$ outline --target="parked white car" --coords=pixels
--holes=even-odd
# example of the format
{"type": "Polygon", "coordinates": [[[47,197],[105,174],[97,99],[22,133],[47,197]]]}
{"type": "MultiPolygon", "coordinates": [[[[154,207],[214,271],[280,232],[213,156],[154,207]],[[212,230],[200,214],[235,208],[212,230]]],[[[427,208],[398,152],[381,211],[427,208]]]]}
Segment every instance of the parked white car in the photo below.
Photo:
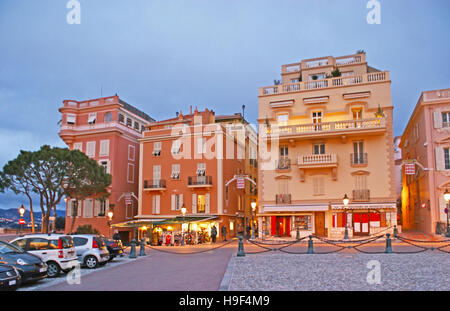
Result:
{"type": "Polygon", "coordinates": [[[107,263],[109,259],[109,253],[106,245],[101,236],[92,234],[77,234],[71,236],[74,242],[74,246],[80,263],[90,269],[98,268],[98,265],[103,265],[107,263]]]}
{"type": "Polygon", "coordinates": [[[47,277],[55,277],[59,276],[60,272],[63,271],[67,273],[79,264],[78,260],[71,236],[59,234],[33,234],[31,235],[27,235],[14,239],[10,243],[19,247],[24,250],[40,257],[47,265],[47,277]]]}

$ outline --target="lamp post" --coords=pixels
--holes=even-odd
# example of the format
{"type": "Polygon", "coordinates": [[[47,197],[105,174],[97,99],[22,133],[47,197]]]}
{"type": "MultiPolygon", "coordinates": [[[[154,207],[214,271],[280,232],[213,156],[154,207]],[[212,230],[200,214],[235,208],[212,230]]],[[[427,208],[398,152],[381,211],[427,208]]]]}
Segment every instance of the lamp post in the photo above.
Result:
{"type": "Polygon", "coordinates": [[[184,202],[181,209],[181,211],[183,215],[182,231],[181,245],[184,246],[185,242],[184,244],[184,232],[183,227],[185,220],[186,208],[184,204],[184,202]]]}
{"type": "Polygon", "coordinates": [[[254,211],[255,213],[257,203],[254,201],[251,202],[252,214],[252,232],[251,239],[255,239],[255,233],[254,216],[254,211]]]}
{"type": "Polygon", "coordinates": [[[23,205],[21,205],[21,207],[19,209],[20,218],[19,222],[20,226],[19,232],[21,235],[22,229],[22,227],[23,219],[22,219],[25,212],[25,209],[23,205]]]}
{"type": "Polygon", "coordinates": [[[349,201],[347,194],[345,194],[343,198],[343,202],[345,211],[345,231],[344,240],[348,240],[349,239],[348,234],[348,220],[347,213],[349,201]]]}
{"type": "Polygon", "coordinates": [[[448,191],[448,189],[446,189],[443,196],[446,202],[446,208],[447,220],[447,224],[446,237],[450,237],[449,217],[449,212],[450,212],[449,208],[450,194],[448,191]]]}
{"type": "Polygon", "coordinates": [[[111,225],[113,214],[112,210],[111,212],[110,210],[107,215],[108,215],[108,220],[109,234],[109,238],[111,238],[111,225]]]}

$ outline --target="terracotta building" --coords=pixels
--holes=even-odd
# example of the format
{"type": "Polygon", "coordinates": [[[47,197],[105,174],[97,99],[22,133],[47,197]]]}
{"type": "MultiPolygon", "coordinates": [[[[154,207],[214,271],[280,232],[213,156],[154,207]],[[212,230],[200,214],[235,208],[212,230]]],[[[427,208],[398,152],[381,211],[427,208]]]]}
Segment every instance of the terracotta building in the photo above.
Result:
{"type": "Polygon", "coordinates": [[[258,196],[259,200],[258,217],[260,236],[295,236],[298,227],[302,236],[312,234],[342,239],[347,224],[350,237],[392,231],[397,220],[393,138],[393,121],[389,71],[381,71],[368,65],[365,52],[356,54],[338,57],[331,56],[304,60],[281,67],[281,81],[274,86],[260,87],[258,96],[259,106],[258,119],[259,125],[258,196]],[[343,203],[344,194],[350,198],[347,208],[343,203]]]}
{"type": "MultiPolygon", "coordinates": [[[[62,116],[61,125],[59,135],[71,150],[78,149],[104,166],[106,171],[112,175],[112,183],[109,189],[110,195],[108,199],[102,201],[91,198],[78,202],[69,198],[66,202],[66,232],[75,231],[79,226],[88,224],[105,235],[109,235],[108,211],[113,211],[112,224],[119,223],[133,218],[137,213],[138,178],[140,153],[138,140],[142,132],[149,123],[155,121],[151,117],[122,100],[117,95],[82,101],[70,100],[64,100],[63,105],[59,110],[62,116]]],[[[130,237],[130,229],[122,228],[119,233],[124,241],[128,241],[130,237]]]]}
{"type": "Polygon", "coordinates": [[[403,134],[400,146],[404,163],[414,163],[412,175],[406,175],[404,164],[403,169],[402,212],[403,227],[420,230],[426,233],[443,233],[446,227],[447,217],[445,213],[446,203],[443,197],[445,190],[450,188],[450,158],[449,154],[450,146],[450,89],[442,89],[422,92],[403,134]]]}
{"type": "Polygon", "coordinates": [[[226,185],[235,175],[244,173],[245,163],[245,140],[239,139],[238,134],[233,132],[234,126],[230,127],[226,123],[227,117],[217,121],[214,112],[207,109],[200,111],[196,110],[187,115],[178,112],[175,118],[149,123],[140,141],[139,200],[139,209],[134,221],[126,222],[123,226],[139,228],[139,237],[144,236],[149,238],[153,243],[157,243],[159,236],[165,232],[170,232],[172,236],[188,231],[200,233],[207,233],[210,237],[212,226],[216,227],[219,238],[222,234],[222,227],[226,228],[227,236],[236,236],[239,231],[244,231],[245,194],[243,189],[237,189],[235,184],[226,185]],[[186,212],[182,213],[184,207],[186,212]]]}

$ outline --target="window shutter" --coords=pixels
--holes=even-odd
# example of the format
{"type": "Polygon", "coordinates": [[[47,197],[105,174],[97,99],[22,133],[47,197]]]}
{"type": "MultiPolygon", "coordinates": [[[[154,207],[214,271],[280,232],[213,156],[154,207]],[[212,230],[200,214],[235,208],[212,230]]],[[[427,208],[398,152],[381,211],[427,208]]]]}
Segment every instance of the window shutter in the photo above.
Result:
{"type": "Polygon", "coordinates": [[[338,214],[337,212],[337,227],[343,227],[344,213],[339,212],[338,214]]]}
{"type": "Polygon", "coordinates": [[[106,172],[109,174],[111,174],[110,167],[111,169],[111,164],[109,160],[107,163],[106,172]]]}
{"type": "Polygon", "coordinates": [[[192,194],[192,212],[193,214],[197,213],[197,196],[196,194],[192,194]]]}
{"type": "Polygon", "coordinates": [[[380,227],[386,227],[386,212],[381,212],[380,215],[380,227]]]}
{"type": "Polygon", "coordinates": [[[180,204],[179,208],[180,210],[183,205],[183,194],[180,194],[179,197],[179,204],[180,204]]]}
{"type": "Polygon", "coordinates": [[[433,112],[434,122],[434,128],[442,128],[442,115],[440,110],[437,110],[433,112]]]}
{"type": "Polygon", "coordinates": [[[95,141],[91,141],[93,142],[87,142],[86,147],[86,155],[91,156],[95,156],[95,141]]]}
{"type": "Polygon", "coordinates": [[[109,140],[102,140],[100,143],[100,154],[98,155],[103,156],[108,156],[109,154],[109,140]]]}
{"type": "Polygon", "coordinates": [[[98,200],[95,200],[94,203],[95,204],[94,207],[94,216],[98,216],[100,212],[100,203],[102,203],[98,200]]]}
{"type": "Polygon", "coordinates": [[[91,199],[86,199],[84,202],[84,212],[83,216],[86,218],[88,218],[92,217],[93,207],[93,200],[91,199]]]}
{"type": "Polygon", "coordinates": [[[158,194],[156,197],[156,214],[160,214],[160,197],[158,194]]]}
{"type": "Polygon", "coordinates": [[[83,201],[78,201],[77,204],[78,204],[77,207],[77,217],[81,217],[82,215],[82,205],[83,201]]]}
{"type": "Polygon", "coordinates": [[[435,150],[436,165],[436,169],[437,171],[441,171],[445,169],[444,162],[444,152],[443,147],[436,147],[435,150]]]}
{"type": "Polygon", "coordinates": [[[175,194],[172,194],[171,197],[171,210],[175,210],[176,208],[175,209],[176,199],[175,194]]]}
{"type": "Polygon", "coordinates": [[[210,214],[210,194],[208,193],[206,194],[205,195],[205,212],[206,214],[210,214]]]}

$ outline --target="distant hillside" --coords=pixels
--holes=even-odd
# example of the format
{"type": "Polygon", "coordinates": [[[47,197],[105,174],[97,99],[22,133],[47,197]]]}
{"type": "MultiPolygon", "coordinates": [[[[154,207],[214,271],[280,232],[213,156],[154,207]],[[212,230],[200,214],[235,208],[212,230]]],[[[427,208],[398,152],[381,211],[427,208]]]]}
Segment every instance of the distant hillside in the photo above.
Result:
{"type": "MultiPolygon", "coordinates": [[[[0,209],[0,218],[8,219],[9,220],[14,221],[18,221],[20,217],[18,210],[19,209],[0,209]]],[[[41,212],[36,212],[35,210],[34,215],[34,219],[35,223],[40,223],[42,218],[41,216],[41,212]]],[[[26,222],[30,222],[31,221],[30,212],[28,209],[27,211],[25,211],[24,217],[23,217],[26,222]]],[[[58,210],[56,211],[57,217],[65,217],[65,210],[58,210]]]]}

